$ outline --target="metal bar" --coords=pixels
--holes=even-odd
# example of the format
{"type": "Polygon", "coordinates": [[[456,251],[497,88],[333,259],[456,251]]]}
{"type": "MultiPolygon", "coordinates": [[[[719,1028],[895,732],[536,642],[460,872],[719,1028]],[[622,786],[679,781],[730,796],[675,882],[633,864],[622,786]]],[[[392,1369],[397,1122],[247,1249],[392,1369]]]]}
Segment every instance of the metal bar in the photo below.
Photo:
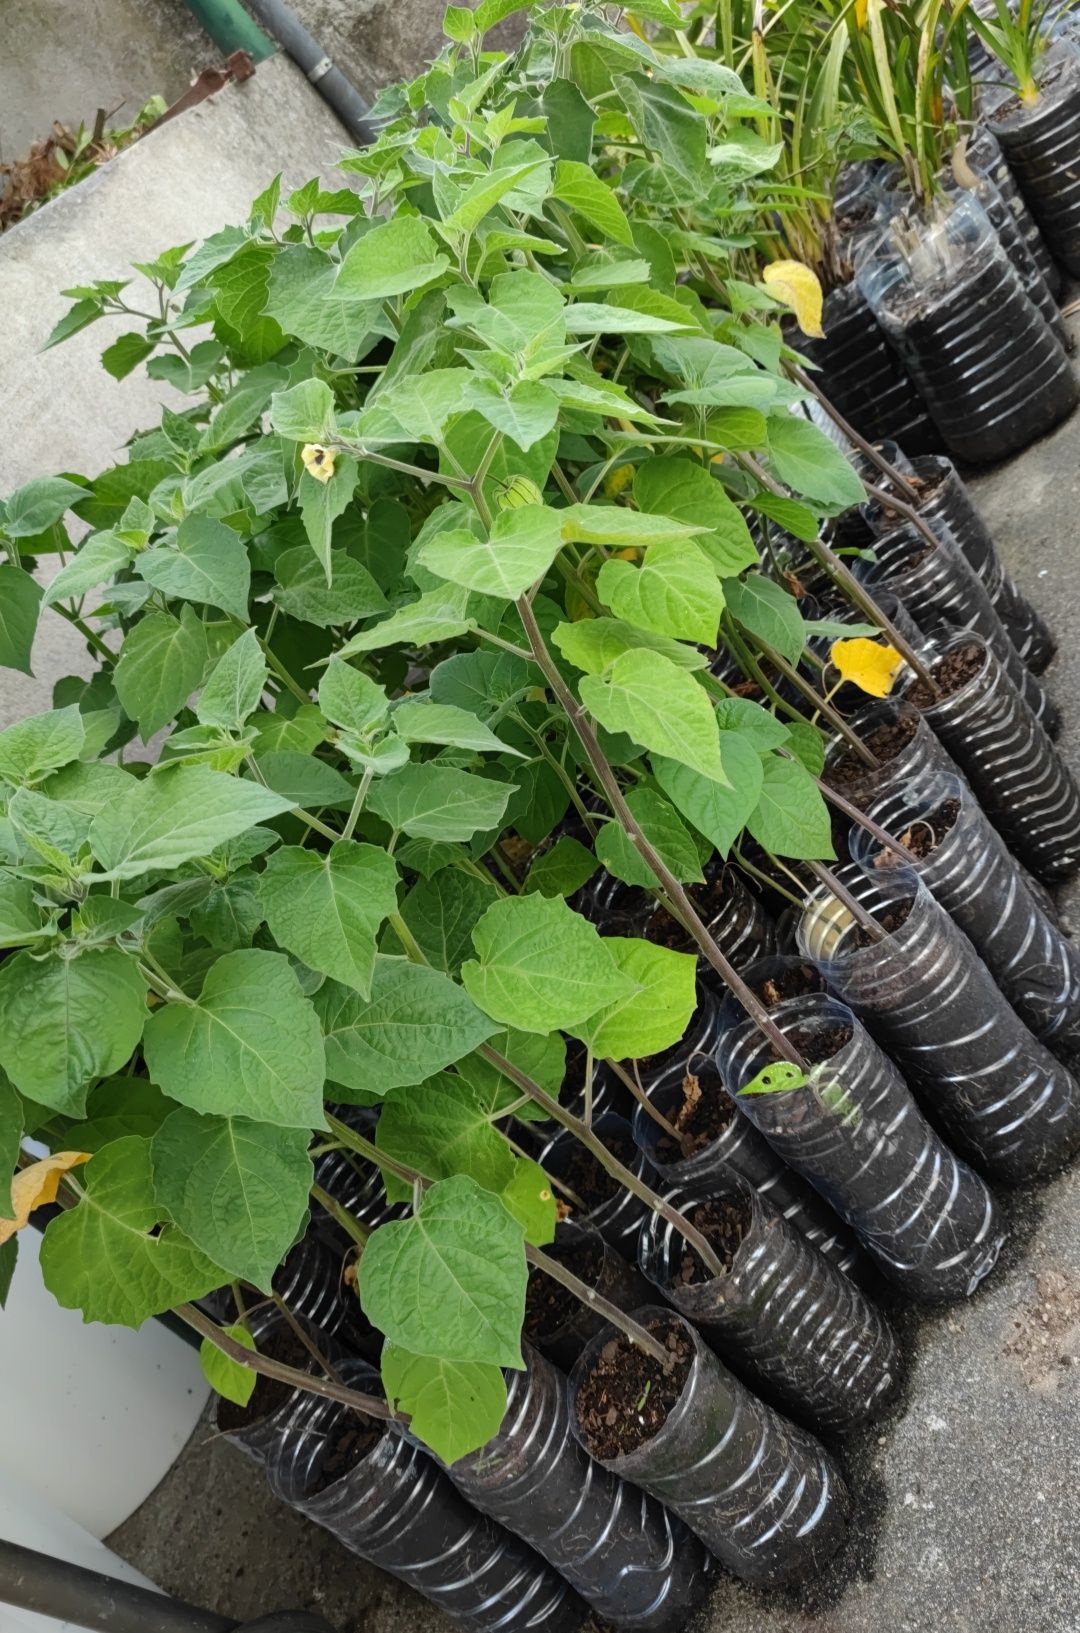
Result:
{"type": "Polygon", "coordinates": [[[103,1633],[232,1633],[237,1625],[233,1620],[120,1580],[0,1539],[0,1602],[103,1633]]]}

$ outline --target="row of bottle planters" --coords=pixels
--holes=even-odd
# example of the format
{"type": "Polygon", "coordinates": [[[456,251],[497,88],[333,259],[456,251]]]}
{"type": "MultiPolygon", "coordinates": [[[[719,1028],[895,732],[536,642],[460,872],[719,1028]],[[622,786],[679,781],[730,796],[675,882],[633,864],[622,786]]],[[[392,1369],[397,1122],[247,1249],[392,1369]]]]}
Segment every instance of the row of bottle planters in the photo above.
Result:
{"type": "Polygon", "coordinates": [[[1029,108],[1000,93],[983,98],[993,104],[965,147],[965,186],[944,177],[946,200],[933,221],[901,224],[905,198],[892,173],[859,169],[836,205],[839,224],[858,222],[842,243],[842,256],[853,264],[856,276],[827,295],[821,340],[796,336],[799,348],[820,368],[819,383],[830,400],[871,440],[892,435],[914,454],[947,451],[967,463],[986,464],[1016,452],[1052,428],[1075,407],[1079,392],[1066,353],[1070,347],[1057,305],[1065,273],[1080,278],[1080,55],[1073,41],[1062,40],[1047,53],[1041,97],[1029,108]]]}
{"type": "MultiPolygon", "coordinates": [[[[618,1187],[563,1134],[516,1128],[577,1203],[551,1250],[594,1290],[649,1325],[681,1351],[676,1387],[635,1441],[610,1437],[594,1409],[597,1379],[630,1368],[634,1356],[600,1318],[540,1276],[530,1282],[525,1373],[509,1374],[510,1404],[501,1432],[477,1454],[443,1470],[397,1426],[365,1425],[332,1401],[257,1391],[245,1413],[222,1407],[218,1425],[265,1461],[276,1492],[474,1629],[575,1626],[587,1607],[623,1627],[676,1629],[702,1594],[716,1561],[750,1581],[770,1583],[817,1571],[842,1541],[850,1503],[834,1459],[813,1433],[850,1433],[893,1408],[903,1376],[894,1334],[871,1295],[884,1281],[903,1297],[931,1304],[969,1295],[992,1269],[1006,1233],[986,1178],[1015,1185],[1053,1173],[1080,1146],[1080,1089],[1063,1062],[1080,1039],[1080,958],[1055,921],[1050,900],[1005,842],[1047,881],[1080,865],[1080,796],[1035,712],[979,633],[938,634],[943,697],[926,703],[886,702],[853,719],[880,764],[856,769],[840,743],[827,771],[883,828],[911,844],[909,867],[863,829],[853,829],[843,881],[884,931],[871,940],[826,890],[810,894],[788,951],[756,897],[727,869],[708,886],[710,928],[803,1055],[823,1069],[813,1086],[742,1100],[737,1090],[771,1061],[769,1045],[730,997],[702,983],[698,1012],[679,1047],[637,1068],[662,1127],[607,1074],[596,1082],[595,1129],[608,1146],[681,1207],[724,1259],[724,1276],[710,1275],[671,1227],[618,1187]]],[[[338,1281],[341,1244],[325,1216],[285,1264],[277,1289],[358,1387],[377,1390],[377,1338],[338,1281]]],[[[339,1152],[320,1158],[319,1183],[369,1225],[390,1216],[376,1171],[339,1152]]],[[[599,886],[586,905],[607,928],[657,932],[652,902],[599,886]]],[[[1049,638],[1014,589],[1012,630],[1034,668],[1047,661],[1049,638]]],[[[951,500],[971,501],[948,471],[951,500]]]]}

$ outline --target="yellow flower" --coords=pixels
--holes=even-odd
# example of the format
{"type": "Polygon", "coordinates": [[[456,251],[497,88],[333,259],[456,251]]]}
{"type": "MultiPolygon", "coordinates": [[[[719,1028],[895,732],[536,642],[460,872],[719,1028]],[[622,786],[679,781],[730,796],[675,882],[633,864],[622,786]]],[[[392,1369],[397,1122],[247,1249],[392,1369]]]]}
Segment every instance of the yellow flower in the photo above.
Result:
{"type": "Polygon", "coordinates": [[[606,499],[614,499],[633,482],[635,475],[635,466],[631,463],[624,463],[612,471],[606,478],[604,482],[604,491],[606,499]]]}
{"type": "Polygon", "coordinates": [[[852,683],[871,696],[881,698],[889,696],[904,659],[892,646],[864,637],[836,640],[832,645],[830,654],[831,660],[843,679],[852,683]]]}
{"type": "Polygon", "coordinates": [[[335,453],[319,444],[308,444],[303,447],[301,455],[302,463],[309,474],[318,482],[327,483],[333,478],[335,467],[335,453]]]}

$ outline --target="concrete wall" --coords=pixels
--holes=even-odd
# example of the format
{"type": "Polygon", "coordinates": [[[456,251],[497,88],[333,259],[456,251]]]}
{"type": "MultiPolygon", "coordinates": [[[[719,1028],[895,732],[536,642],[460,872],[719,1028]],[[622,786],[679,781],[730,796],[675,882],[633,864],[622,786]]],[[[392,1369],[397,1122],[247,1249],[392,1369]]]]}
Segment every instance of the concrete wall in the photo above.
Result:
{"type": "MultiPolygon", "coordinates": [[[[43,355],[41,345],[67,305],[60,288],[98,278],[124,275],[132,261],[148,259],[169,246],[199,238],[246,217],[251,199],[279,169],[293,186],[318,173],[329,179],[344,137],[340,125],[289,61],[276,57],[261,66],[253,79],[223,92],[149,136],[88,179],[0,237],[0,307],[5,319],[0,349],[0,495],[38,475],[70,470],[93,474],[120,459],[124,444],[136,430],[155,424],[168,391],[139,373],[117,383],[100,367],[100,352],[126,327],[122,319],[105,319],[43,355]]],[[[80,646],[57,614],[43,614],[34,655],[35,681],[0,669],[0,724],[46,706],[52,681],[86,661],[80,646]]]]}

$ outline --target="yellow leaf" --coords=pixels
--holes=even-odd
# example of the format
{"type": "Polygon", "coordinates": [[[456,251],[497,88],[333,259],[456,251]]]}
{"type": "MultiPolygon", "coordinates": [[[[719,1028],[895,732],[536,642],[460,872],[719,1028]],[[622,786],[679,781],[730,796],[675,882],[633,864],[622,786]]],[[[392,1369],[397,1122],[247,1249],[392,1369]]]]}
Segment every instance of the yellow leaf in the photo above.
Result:
{"type": "Polygon", "coordinates": [[[0,1247],[28,1224],[31,1212],[38,1207],[55,1201],[60,1181],[64,1174],[89,1160],[91,1153],[75,1152],[63,1152],[35,1162],[15,1175],[11,1187],[14,1218],[0,1218],[0,1247]]]}
{"type": "Polygon", "coordinates": [[[624,463],[609,473],[604,482],[604,493],[606,498],[613,500],[627,487],[633,482],[635,475],[635,466],[630,463],[624,463]]]}
{"type": "Polygon", "coordinates": [[[320,483],[327,483],[333,478],[335,467],[335,454],[321,445],[315,444],[306,444],[301,451],[302,463],[309,474],[320,483]]]}
{"type": "Polygon", "coordinates": [[[766,266],[763,273],[763,281],[771,293],[792,309],[804,334],[814,337],[823,337],[822,312],[823,296],[821,286],[815,273],[803,263],[792,260],[781,260],[766,266]]]}
{"type": "Polygon", "coordinates": [[[869,4],[869,0],[855,0],[854,14],[857,27],[861,29],[866,26],[869,4]]]}
{"type": "Polygon", "coordinates": [[[836,640],[831,647],[831,660],[843,679],[852,683],[871,696],[881,698],[889,696],[904,659],[893,647],[865,637],[836,640]]]}

